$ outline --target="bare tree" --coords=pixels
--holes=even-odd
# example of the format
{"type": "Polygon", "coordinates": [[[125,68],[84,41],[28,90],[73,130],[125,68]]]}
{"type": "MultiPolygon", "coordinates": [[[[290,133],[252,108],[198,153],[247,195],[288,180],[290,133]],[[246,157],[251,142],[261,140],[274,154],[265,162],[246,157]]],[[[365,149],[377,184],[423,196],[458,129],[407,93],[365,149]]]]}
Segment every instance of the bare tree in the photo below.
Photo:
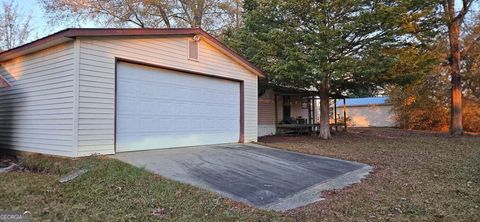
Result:
{"type": "Polygon", "coordinates": [[[50,22],[54,24],[67,22],[79,24],[85,21],[95,21],[103,23],[106,26],[111,26],[113,25],[122,27],[131,24],[140,27],[171,27],[169,14],[171,10],[171,3],[167,0],[85,0],[81,1],[69,0],[38,0],[50,18],[50,22]]]}
{"type": "Polygon", "coordinates": [[[215,32],[228,26],[233,26],[238,23],[239,17],[234,14],[238,12],[239,0],[177,0],[175,8],[176,13],[174,17],[178,25],[182,26],[201,27],[210,31],[215,32]]]}
{"type": "Polygon", "coordinates": [[[113,25],[121,27],[129,26],[148,27],[201,27],[208,31],[215,32],[227,26],[233,25],[239,17],[231,14],[238,11],[239,0],[85,0],[81,1],[71,0],[39,0],[41,4],[53,22],[77,21],[87,21],[91,20],[103,23],[106,27],[113,25]]]}
{"type": "Polygon", "coordinates": [[[27,41],[31,34],[31,29],[30,24],[31,16],[25,16],[19,12],[18,5],[13,1],[9,2],[4,2],[1,9],[0,14],[0,51],[10,49],[23,44],[27,41]]]}
{"type": "Polygon", "coordinates": [[[449,41],[449,48],[450,54],[449,59],[451,83],[451,117],[450,132],[454,135],[459,135],[463,134],[462,113],[462,87],[460,70],[461,56],[461,49],[460,36],[462,23],[472,4],[476,0],[461,0],[461,8],[457,12],[455,5],[456,0],[443,0],[442,4],[444,11],[448,29],[449,41]]]}

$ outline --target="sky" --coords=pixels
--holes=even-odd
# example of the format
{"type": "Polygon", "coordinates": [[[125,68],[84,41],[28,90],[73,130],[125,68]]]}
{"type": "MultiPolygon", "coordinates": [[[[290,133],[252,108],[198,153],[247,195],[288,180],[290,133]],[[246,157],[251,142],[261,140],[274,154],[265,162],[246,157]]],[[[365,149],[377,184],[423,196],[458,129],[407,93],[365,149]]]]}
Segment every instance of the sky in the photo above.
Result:
{"type": "MultiPolygon", "coordinates": [[[[31,26],[33,29],[33,33],[31,41],[39,38],[53,33],[69,27],[67,25],[59,26],[53,26],[48,24],[48,20],[43,9],[38,2],[38,0],[14,0],[18,5],[20,11],[31,15],[32,19],[31,22],[31,26]]],[[[81,25],[84,28],[95,27],[99,27],[98,25],[96,26],[94,22],[89,22],[81,25]]],[[[478,4],[473,6],[473,12],[478,13],[480,8],[478,4]]],[[[6,2],[10,2],[12,0],[0,0],[0,3],[6,2]]],[[[457,4],[458,8],[461,6],[457,4]]],[[[461,1],[457,1],[458,4],[461,1]]]]}
{"type": "MultiPolygon", "coordinates": [[[[21,12],[23,12],[32,17],[31,23],[31,27],[32,27],[35,34],[35,36],[41,37],[49,34],[50,33],[57,31],[63,28],[64,27],[52,27],[47,24],[46,18],[45,18],[43,9],[42,9],[37,1],[38,0],[17,0],[15,1],[18,5],[18,7],[21,12]]],[[[4,3],[5,2],[9,3],[11,0],[0,0],[0,2],[4,3]]]]}
{"type": "MultiPolygon", "coordinates": [[[[20,12],[31,16],[31,25],[33,33],[32,37],[33,38],[29,40],[34,40],[40,38],[69,27],[65,26],[53,26],[50,24],[48,24],[48,19],[43,9],[37,0],[15,0],[14,3],[18,4],[18,8],[20,12]]],[[[92,23],[82,24],[82,27],[86,28],[91,27],[95,27],[95,23],[91,22],[92,23]]],[[[5,2],[9,3],[12,0],[0,0],[1,5],[5,2]]]]}

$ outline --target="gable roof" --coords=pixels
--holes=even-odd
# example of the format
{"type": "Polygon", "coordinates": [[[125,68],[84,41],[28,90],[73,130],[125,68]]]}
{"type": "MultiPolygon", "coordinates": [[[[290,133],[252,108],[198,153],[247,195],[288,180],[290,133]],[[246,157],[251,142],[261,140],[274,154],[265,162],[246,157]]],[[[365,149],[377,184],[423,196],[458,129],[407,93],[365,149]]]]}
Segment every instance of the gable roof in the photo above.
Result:
{"type": "MultiPolygon", "coordinates": [[[[390,98],[388,97],[368,97],[364,98],[352,98],[346,99],[346,103],[345,101],[347,107],[358,106],[378,105],[387,105],[387,100],[390,98]]],[[[343,106],[343,101],[341,100],[340,99],[337,103],[337,107],[339,106],[343,106]]]]}
{"type": "Polygon", "coordinates": [[[70,28],[55,33],[45,37],[12,49],[6,51],[0,52],[0,62],[12,59],[16,57],[24,55],[44,49],[69,41],[77,37],[98,37],[121,36],[168,36],[197,35],[201,35],[204,40],[226,55],[246,68],[253,73],[261,77],[264,77],[264,72],[243,57],[200,28],[70,28]]]}

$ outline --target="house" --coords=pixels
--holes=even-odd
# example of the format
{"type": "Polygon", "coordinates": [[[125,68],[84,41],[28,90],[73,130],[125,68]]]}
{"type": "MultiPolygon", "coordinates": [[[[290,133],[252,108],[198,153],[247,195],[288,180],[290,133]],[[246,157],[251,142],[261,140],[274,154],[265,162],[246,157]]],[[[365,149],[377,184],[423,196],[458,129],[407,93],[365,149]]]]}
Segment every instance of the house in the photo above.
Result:
{"type": "MultiPolygon", "coordinates": [[[[388,97],[370,97],[368,98],[351,98],[345,99],[346,109],[347,122],[347,126],[354,127],[393,127],[397,125],[393,117],[392,106],[388,102],[388,97]]],[[[337,115],[337,119],[343,120],[344,116],[343,107],[344,103],[341,99],[336,103],[337,115]]]]}
{"type": "Polygon", "coordinates": [[[319,99],[315,92],[302,90],[294,88],[275,86],[270,86],[261,90],[258,99],[258,137],[276,134],[278,129],[289,125],[300,124],[308,125],[319,123],[319,99]]]}
{"type": "Polygon", "coordinates": [[[0,53],[0,115],[0,147],[4,148],[73,157],[141,150],[223,143],[251,142],[257,140],[257,78],[264,76],[259,69],[199,28],[175,29],[67,29],[19,47],[0,53]]]}

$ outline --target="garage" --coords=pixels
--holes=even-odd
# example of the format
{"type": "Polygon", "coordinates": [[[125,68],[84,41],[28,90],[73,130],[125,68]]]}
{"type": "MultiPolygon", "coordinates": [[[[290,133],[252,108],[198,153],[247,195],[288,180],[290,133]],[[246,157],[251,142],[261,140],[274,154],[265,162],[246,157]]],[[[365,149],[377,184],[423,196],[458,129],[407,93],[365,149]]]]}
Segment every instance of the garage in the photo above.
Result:
{"type": "Polygon", "coordinates": [[[258,79],[264,76],[262,71],[241,56],[201,29],[197,28],[140,29],[134,28],[110,29],[86,29],[80,28],[63,30],[19,47],[0,53],[0,139],[0,146],[8,149],[74,157],[112,154],[121,152],[232,143],[257,142],[258,96],[258,79]]]}
{"type": "Polygon", "coordinates": [[[239,142],[240,138],[240,83],[236,81],[181,72],[135,64],[120,61],[117,65],[117,85],[116,148],[117,152],[190,146],[239,142]]]}

